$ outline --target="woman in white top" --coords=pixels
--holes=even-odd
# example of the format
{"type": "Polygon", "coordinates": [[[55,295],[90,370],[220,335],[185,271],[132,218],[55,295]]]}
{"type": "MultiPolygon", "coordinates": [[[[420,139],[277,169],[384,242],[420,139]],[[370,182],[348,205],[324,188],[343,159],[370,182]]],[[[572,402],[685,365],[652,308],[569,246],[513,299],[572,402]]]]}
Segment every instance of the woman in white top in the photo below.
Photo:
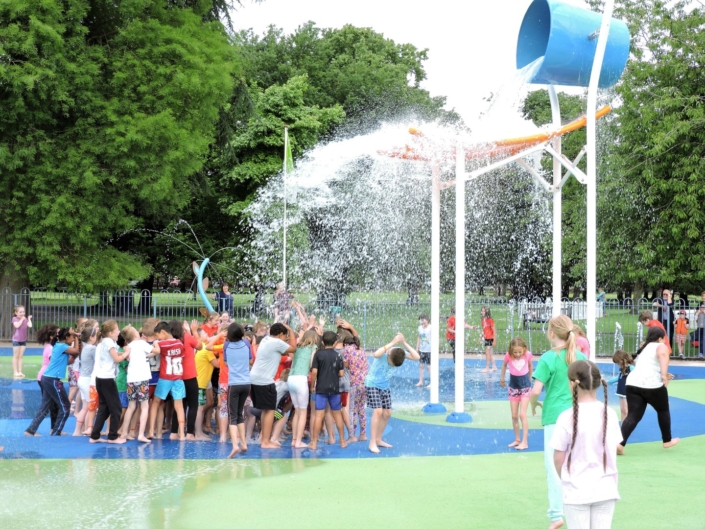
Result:
{"type": "Polygon", "coordinates": [[[669,448],[679,443],[679,438],[671,438],[671,422],[667,387],[670,379],[668,372],[668,366],[670,352],[668,346],[664,344],[665,333],[663,329],[656,327],[651,327],[643,344],[637,351],[634,357],[636,366],[628,376],[626,383],[626,396],[629,413],[623,423],[621,429],[623,440],[618,448],[618,453],[622,455],[629,436],[643,417],[647,404],[651,405],[657,413],[659,426],[661,431],[664,448],[669,448]]]}

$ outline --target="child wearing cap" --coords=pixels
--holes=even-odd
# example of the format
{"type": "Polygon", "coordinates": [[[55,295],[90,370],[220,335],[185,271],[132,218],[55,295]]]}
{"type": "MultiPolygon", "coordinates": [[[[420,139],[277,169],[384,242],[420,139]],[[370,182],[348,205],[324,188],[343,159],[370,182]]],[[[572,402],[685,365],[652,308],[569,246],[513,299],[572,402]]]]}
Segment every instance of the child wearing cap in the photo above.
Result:
{"type": "Polygon", "coordinates": [[[681,358],[685,358],[683,353],[686,340],[688,334],[689,320],[686,316],[685,310],[680,310],[678,317],[675,322],[676,340],[678,346],[679,356],[681,358]]]}

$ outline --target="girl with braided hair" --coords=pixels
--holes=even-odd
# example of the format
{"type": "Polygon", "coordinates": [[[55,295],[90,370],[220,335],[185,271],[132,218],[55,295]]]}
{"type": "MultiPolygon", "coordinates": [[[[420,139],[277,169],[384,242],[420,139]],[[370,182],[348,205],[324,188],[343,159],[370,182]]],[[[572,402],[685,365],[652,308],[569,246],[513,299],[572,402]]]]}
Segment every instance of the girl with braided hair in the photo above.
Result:
{"type": "Polygon", "coordinates": [[[565,516],[569,529],[610,529],[615,503],[619,499],[616,449],[622,438],[616,413],[608,407],[608,396],[607,383],[601,376],[598,366],[594,362],[578,360],[570,366],[568,373],[573,399],[572,408],[559,414],[550,444],[554,451],[554,462],[556,470],[560,474],[565,516]],[[597,390],[601,385],[604,393],[604,403],[597,400],[597,390]]]}

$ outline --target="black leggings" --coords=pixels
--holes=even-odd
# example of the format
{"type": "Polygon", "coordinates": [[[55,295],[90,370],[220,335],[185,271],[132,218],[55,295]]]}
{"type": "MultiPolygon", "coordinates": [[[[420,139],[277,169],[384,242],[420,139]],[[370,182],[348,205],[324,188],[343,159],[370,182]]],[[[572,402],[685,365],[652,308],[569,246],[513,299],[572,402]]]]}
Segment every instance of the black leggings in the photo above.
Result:
{"type": "Polygon", "coordinates": [[[628,408],[628,414],[622,425],[621,430],[623,440],[621,444],[625,446],[629,437],[642,418],[645,412],[647,404],[651,405],[657,413],[659,427],[661,431],[662,439],[664,443],[670,442],[672,438],[671,433],[671,422],[667,389],[664,385],[658,388],[649,389],[628,385],[626,387],[626,396],[628,408]]]}
{"type": "MultiPolygon", "coordinates": [[[[182,401],[186,418],[186,433],[191,435],[195,434],[195,427],[198,408],[198,394],[199,390],[198,385],[197,378],[191,378],[193,379],[183,380],[185,388],[185,397],[182,401]]],[[[171,424],[171,433],[178,434],[178,419],[175,411],[174,411],[171,424]]]]}
{"type": "Polygon", "coordinates": [[[96,378],[96,388],[99,398],[99,406],[90,438],[96,440],[100,438],[100,433],[108,416],[110,419],[108,437],[109,440],[114,440],[118,438],[118,431],[120,424],[122,411],[122,407],[115,379],[111,378],[106,379],[96,378]]]}
{"type": "Polygon", "coordinates": [[[250,391],[250,384],[244,385],[234,385],[228,387],[228,394],[229,424],[233,426],[244,423],[244,419],[243,412],[245,403],[250,391]]]}

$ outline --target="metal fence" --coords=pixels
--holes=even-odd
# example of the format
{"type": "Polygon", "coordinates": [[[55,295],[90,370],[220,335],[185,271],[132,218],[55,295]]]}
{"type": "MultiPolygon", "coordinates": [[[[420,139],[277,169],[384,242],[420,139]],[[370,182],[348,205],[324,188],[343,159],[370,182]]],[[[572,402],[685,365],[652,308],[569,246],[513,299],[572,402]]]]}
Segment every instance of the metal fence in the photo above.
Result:
{"type": "MultiPolygon", "coordinates": [[[[129,323],[137,327],[148,317],[167,319],[203,319],[199,311],[204,306],[196,293],[188,291],[120,291],[90,295],[64,292],[22,289],[17,293],[7,288],[0,292],[0,339],[9,340],[12,335],[11,321],[13,305],[23,305],[34,318],[29,340],[33,340],[37,331],[44,323],[54,323],[60,326],[73,326],[77,318],[85,317],[102,321],[115,318],[121,325],[129,323]]],[[[364,347],[369,350],[382,346],[398,332],[402,332],[413,346],[416,342],[418,322],[420,314],[430,315],[430,303],[423,294],[420,300],[395,301],[403,298],[397,293],[381,294],[374,296],[367,294],[357,297],[353,294],[332,300],[322,299],[313,294],[296,295],[307,313],[326,320],[326,327],[333,329],[336,316],[344,318],[357,329],[364,347]]],[[[517,336],[524,338],[532,351],[541,353],[550,347],[546,335],[546,327],[552,311],[552,300],[470,296],[466,303],[465,321],[475,328],[466,331],[466,350],[470,352],[482,351],[480,312],[482,307],[489,307],[498,332],[496,352],[506,351],[511,340],[517,336]]],[[[627,299],[598,302],[596,343],[592,345],[598,356],[611,356],[616,349],[635,350],[646,334],[638,320],[639,311],[650,310],[654,318],[660,317],[653,300],[642,299],[635,301],[627,299]]],[[[235,293],[232,315],[236,321],[253,323],[258,320],[273,322],[272,293],[246,294],[235,293]]],[[[693,345],[690,334],[695,334],[699,304],[676,299],[674,304],[675,318],[682,309],[689,320],[688,332],[682,352],[686,358],[698,357],[698,348],[693,345]]],[[[586,303],[581,299],[563,299],[560,312],[571,317],[577,325],[585,327],[586,303]]],[[[442,350],[449,351],[445,337],[446,320],[453,305],[452,295],[444,295],[441,302],[441,319],[437,324],[442,350]]],[[[680,353],[674,330],[672,342],[674,356],[680,353]]],[[[294,328],[299,324],[296,312],[292,310],[290,323],[294,328]]],[[[675,326],[667,320],[665,311],[663,317],[668,328],[675,326]]]]}

